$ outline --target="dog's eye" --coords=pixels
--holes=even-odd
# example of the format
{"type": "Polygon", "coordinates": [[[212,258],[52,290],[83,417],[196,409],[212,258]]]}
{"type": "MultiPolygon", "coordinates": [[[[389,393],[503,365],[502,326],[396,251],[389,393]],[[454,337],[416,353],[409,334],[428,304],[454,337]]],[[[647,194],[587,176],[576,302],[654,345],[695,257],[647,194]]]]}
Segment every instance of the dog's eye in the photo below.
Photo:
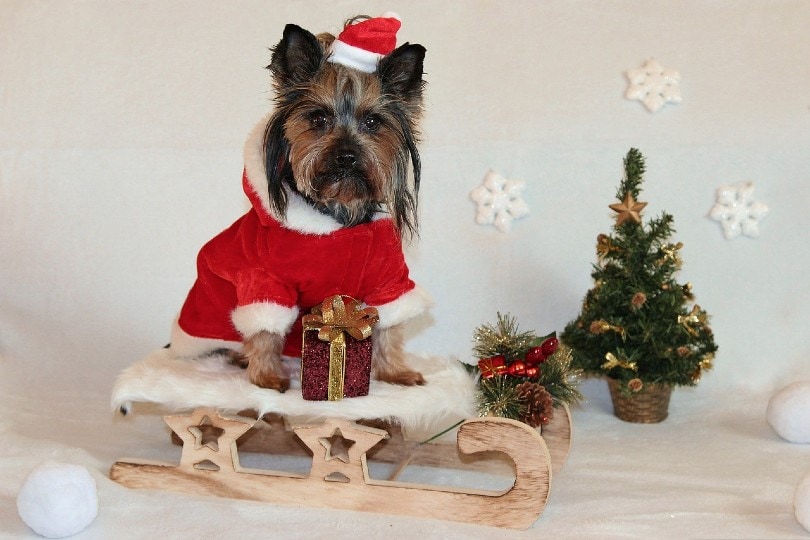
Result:
{"type": "Polygon", "coordinates": [[[374,114],[370,114],[363,120],[363,124],[364,128],[368,131],[373,132],[378,130],[382,123],[382,119],[378,115],[374,114]]]}
{"type": "Polygon", "coordinates": [[[321,111],[316,111],[309,114],[309,118],[310,124],[313,128],[317,129],[321,129],[326,128],[329,122],[329,119],[325,112],[321,111]]]}

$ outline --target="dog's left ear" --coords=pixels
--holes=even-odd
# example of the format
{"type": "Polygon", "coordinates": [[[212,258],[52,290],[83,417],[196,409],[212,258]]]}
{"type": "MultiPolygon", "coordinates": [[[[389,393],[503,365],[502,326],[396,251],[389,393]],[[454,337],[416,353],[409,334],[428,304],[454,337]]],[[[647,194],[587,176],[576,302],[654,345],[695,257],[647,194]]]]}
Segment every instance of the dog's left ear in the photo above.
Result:
{"type": "Polygon", "coordinates": [[[317,39],[313,34],[294,24],[287,24],[284,30],[282,39],[273,50],[271,62],[268,67],[275,78],[276,84],[282,87],[289,87],[306,83],[317,73],[323,59],[323,51],[317,39]]]}
{"type": "Polygon", "coordinates": [[[426,50],[422,45],[405,43],[386,56],[381,59],[378,65],[377,72],[381,80],[384,92],[402,96],[407,99],[420,98],[424,84],[422,79],[423,71],[423,64],[426,50]]]}

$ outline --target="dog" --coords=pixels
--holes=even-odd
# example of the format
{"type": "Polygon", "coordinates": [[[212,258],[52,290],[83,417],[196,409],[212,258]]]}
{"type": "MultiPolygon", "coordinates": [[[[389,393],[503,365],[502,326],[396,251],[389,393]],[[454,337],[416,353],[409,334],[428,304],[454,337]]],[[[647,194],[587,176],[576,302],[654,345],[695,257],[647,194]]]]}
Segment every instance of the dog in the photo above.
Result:
{"type": "Polygon", "coordinates": [[[346,294],[378,309],[380,318],[372,336],[372,378],[400,385],[422,385],[426,379],[407,365],[403,349],[403,325],[432,304],[427,294],[410,279],[402,250],[402,240],[418,235],[417,204],[421,173],[418,122],[422,114],[424,46],[406,43],[394,48],[399,19],[386,17],[350,19],[339,36],[315,35],[294,24],[286,25],[281,41],[272,49],[270,66],[275,96],[274,112],[254,130],[246,145],[243,187],[253,208],[202,248],[197,259],[198,276],[174,324],[170,349],[181,357],[227,353],[234,363],[246,368],[250,383],[283,392],[290,386],[281,356],[300,356],[301,339],[300,316],[332,294],[346,294]]]}

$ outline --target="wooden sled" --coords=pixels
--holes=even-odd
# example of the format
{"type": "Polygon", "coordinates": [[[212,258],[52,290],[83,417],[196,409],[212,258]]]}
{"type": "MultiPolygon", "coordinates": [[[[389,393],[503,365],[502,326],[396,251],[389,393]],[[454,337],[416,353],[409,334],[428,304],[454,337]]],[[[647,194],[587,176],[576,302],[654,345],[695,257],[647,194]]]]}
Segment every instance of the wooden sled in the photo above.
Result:
{"type": "Polygon", "coordinates": [[[111,479],[130,488],[164,489],[195,495],[203,494],[267,502],[284,505],[298,505],[374,512],[449,520],[500,527],[523,529],[530,527],[542,513],[548,499],[553,469],[561,467],[570,446],[570,416],[566,407],[555,410],[556,422],[546,427],[543,434],[521,422],[493,417],[466,420],[458,427],[457,452],[447,443],[429,444],[407,443],[395,428],[383,429],[344,419],[330,418],[319,424],[279,430],[250,417],[222,415],[214,408],[199,408],[189,415],[173,415],[163,418],[183,444],[179,465],[130,459],[114,462],[110,472],[111,479]],[[513,462],[514,484],[506,490],[468,489],[372,479],[368,470],[368,456],[399,463],[395,477],[408,463],[450,467],[466,466],[479,452],[492,460],[493,452],[513,462]],[[284,433],[293,433],[313,457],[309,475],[247,468],[240,466],[239,453],[245,449],[294,453],[284,433]],[[556,468],[544,436],[552,443],[559,464],[556,468]]]}
{"type": "MultiPolygon", "coordinates": [[[[451,432],[430,442],[423,441],[460,419],[474,416],[475,383],[457,362],[439,357],[410,357],[408,362],[425,375],[428,384],[418,387],[400,387],[372,381],[370,396],[333,402],[306,402],[297,391],[282,393],[250,387],[242,370],[233,370],[212,358],[208,363],[174,358],[161,348],[123,372],[113,390],[112,409],[128,415],[136,403],[151,403],[169,411],[164,418],[181,447],[179,464],[123,459],[113,464],[109,477],[127,487],[171,490],[194,495],[209,495],[261,501],[282,505],[323,507],[450,520],[517,529],[529,528],[542,513],[547,502],[553,473],[563,468],[571,445],[571,420],[567,406],[556,409],[550,424],[540,432],[521,422],[494,417],[467,419],[458,427],[454,445],[451,432]],[[495,474],[502,480],[473,488],[423,484],[436,476],[422,466],[495,474]],[[271,460],[277,456],[290,457],[302,467],[289,471],[241,466],[241,461],[252,464],[256,455],[271,460]],[[414,465],[419,482],[404,482],[409,467],[414,465]],[[393,473],[376,478],[380,463],[393,473]],[[431,426],[428,435],[419,434],[416,425],[431,426]],[[391,421],[362,420],[378,415],[391,421]]],[[[453,480],[467,481],[469,473],[453,474],[453,480]]]]}

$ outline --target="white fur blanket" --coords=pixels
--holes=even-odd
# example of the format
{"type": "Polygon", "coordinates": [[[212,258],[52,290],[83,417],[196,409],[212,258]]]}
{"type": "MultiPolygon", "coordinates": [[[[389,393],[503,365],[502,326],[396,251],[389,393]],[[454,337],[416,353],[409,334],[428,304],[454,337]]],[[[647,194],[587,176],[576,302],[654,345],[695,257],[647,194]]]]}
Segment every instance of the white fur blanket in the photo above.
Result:
{"type": "Polygon", "coordinates": [[[232,412],[249,409],[257,411],[261,415],[268,413],[282,414],[294,423],[310,422],[329,417],[352,419],[384,419],[399,423],[405,432],[435,432],[462,419],[476,416],[476,395],[475,382],[458,361],[449,358],[408,354],[409,364],[424,375],[426,382],[424,386],[406,387],[371,380],[369,395],[335,401],[306,401],[301,397],[299,359],[284,359],[291,374],[291,388],[284,393],[257,387],[249,382],[245,371],[229,364],[220,356],[193,360],[174,357],[167,349],[158,349],[121,373],[113,388],[111,402],[113,409],[128,414],[137,402],[158,404],[170,412],[186,411],[205,406],[232,412]]]}

